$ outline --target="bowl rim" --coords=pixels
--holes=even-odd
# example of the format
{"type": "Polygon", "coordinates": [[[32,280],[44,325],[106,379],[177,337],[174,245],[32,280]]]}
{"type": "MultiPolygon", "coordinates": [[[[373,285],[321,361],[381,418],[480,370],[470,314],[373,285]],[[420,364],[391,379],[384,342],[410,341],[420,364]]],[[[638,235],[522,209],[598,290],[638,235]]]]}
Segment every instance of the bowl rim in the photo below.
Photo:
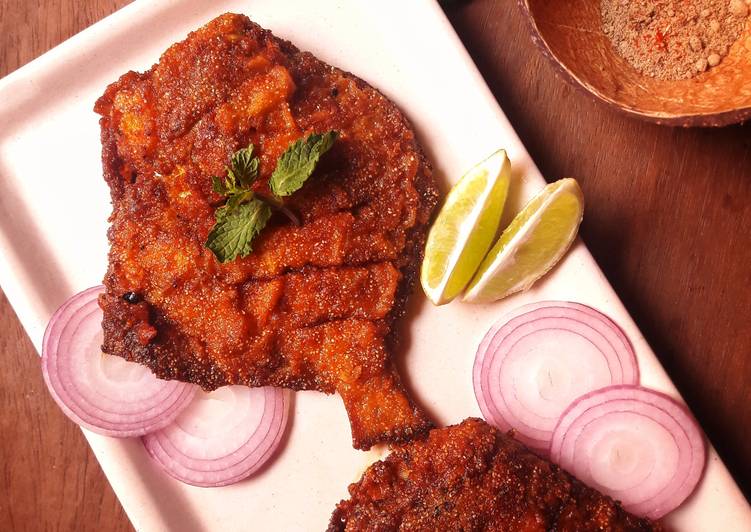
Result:
{"type": "Polygon", "coordinates": [[[533,41],[562,77],[569,83],[594,100],[617,110],[623,114],[662,125],[689,127],[718,127],[741,123],[751,118],[751,106],[720,112],[679,114],[643,111],[617,102],[602,94],[589,84],[581,79],[568,68],[552,50],[540,31],[529,5],[529,0],[518,0],[518,4],[522,10],[526,23],[531,31],[533,41]]]}

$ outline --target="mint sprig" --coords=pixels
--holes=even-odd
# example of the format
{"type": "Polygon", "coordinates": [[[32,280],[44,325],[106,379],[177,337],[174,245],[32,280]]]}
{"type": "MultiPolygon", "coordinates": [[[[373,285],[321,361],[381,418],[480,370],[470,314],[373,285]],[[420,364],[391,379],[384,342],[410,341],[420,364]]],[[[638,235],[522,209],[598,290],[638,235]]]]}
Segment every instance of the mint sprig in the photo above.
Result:
{"type": "Polygon", "coordinates": [[[291,144],[280,157],[269,181],[269,186],[275,198],[266,198],[251,190],[251,186],[258,180],[260,161],[254,154],[253,144],[234,153],[224,178],[212,177],[212,190],[228,199],[215,212],[215,226],[210,230],[205,246],[211,250],[219,261],[223,263],[247,256],[252,250],[252,241],[263,229],[271,216],[273,207],[284,213],[289,213],[288,209],[283,205],[281,197],[289,195],[300,189],[313,172],[321,156],[331,148],[338,135],[334,130],[321,134],[312,134],[291,144]]]}

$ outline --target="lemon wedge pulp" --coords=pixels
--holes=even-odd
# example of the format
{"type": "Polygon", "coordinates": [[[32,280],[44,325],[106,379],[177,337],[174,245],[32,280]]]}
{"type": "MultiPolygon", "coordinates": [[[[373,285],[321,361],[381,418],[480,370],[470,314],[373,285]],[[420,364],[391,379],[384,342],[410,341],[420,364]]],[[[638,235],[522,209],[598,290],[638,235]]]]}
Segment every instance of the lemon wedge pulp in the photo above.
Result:
{"type": "Polygon", "coordinates": [[[421,270],[421,284],[428,298],[436,305],[445,304],[457,296],[468,284],[490,247],[497,232],[507,195],[511,174],[510,162],[505,150],[499,150],[468,171],[451,190],[428,235],[424,259],[421,270]]]}
{"type": "Polygon", "coordinates": [[[524,207],[505,230],[483,261],[462,298],[468,302],[487,302],[497,300],[516,292],[525,290],[555,265],[569,248],[575,237],[582,219],[584,203],[582,191],[575,179],[565,178],[548,185],[524,207]]]}

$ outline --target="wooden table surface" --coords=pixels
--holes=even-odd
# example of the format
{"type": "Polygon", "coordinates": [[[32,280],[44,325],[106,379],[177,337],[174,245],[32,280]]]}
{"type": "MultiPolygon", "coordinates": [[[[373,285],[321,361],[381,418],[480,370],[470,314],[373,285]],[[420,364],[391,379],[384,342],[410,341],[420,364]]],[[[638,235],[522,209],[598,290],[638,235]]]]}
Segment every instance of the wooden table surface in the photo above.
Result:
{"type": "MultiPolygon", "coordinates": [[[[571,175],[579,179],[588,202],[581,234],[747,496],[751,493],[751,439],[746,432],[751,424],[751,124],[720,129],[672,129],[629,119],[593,102],[561,80],[531,42],[514,0],[474,0],[454,3],[446,12],[539,167],[549,180],[571,175]]],[[[128,530],[132,528],[79,430],[65,417],[49,397],[42,380],[36,353],[0,290],[0,351],[3,361],[0,378],[0,530],[128,530]]],[[[0,0],[0,76],[7,74],[125,4],[128,0],[0,0]]]]}

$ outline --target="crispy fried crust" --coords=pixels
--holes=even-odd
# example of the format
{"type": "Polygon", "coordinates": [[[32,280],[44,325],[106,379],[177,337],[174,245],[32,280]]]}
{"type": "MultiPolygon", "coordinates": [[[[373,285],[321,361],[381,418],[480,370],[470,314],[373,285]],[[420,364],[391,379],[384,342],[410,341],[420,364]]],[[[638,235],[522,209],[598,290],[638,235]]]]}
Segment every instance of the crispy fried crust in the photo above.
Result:
{"type": "Polygon", "coordinates": [[[208,391],[227,384],[268,385],[341,394],[350,418],[354,447],[366,449],[376,442],[403,442],[430,429],[430,421],[407,397],[391,359],[395,320],[401,315],[419,263],[429,220],[438,198],[431,170],[405,117],[383,95],[354,76],[327,65],[239,15],[226,14],[214,20],[171,47],[151,70],[142,74],[130,72],[109,87],[94,108],[100,115],[104,173],[112,198],[109,268],[104,281],[107,291],[99,300],[105,314],[103,351],[148,365],[159,377],[197,383],[208,391]],[[260,192],[268,192],[265,184],[279,156],[291,142],[306,134],[334,129],[341,135],[307,183],[286,202],[303,220],[299,227],[276,215],[255,242],[252,255],[223,265],[203,246],[222,198],[211,191],[211,175],[222,175],[231,153],[253,141],[261,160],[260,192]]]}
{"type": "Polygon", "coordinates": [[[562,532],[611,531],[659,531],[662,526],[628,514],[613,500],[584,485],[554,465],[534,455],[521,444],[482,421],[470,418],[458,425],[431,431],[426,441],[414,441],[396,450],[384,460],[371,465],[359,482],[349,487],[351,499],[340,502],[333,514],[328,532],[415,530],[467,531],[558,531],[562,532]]]}

